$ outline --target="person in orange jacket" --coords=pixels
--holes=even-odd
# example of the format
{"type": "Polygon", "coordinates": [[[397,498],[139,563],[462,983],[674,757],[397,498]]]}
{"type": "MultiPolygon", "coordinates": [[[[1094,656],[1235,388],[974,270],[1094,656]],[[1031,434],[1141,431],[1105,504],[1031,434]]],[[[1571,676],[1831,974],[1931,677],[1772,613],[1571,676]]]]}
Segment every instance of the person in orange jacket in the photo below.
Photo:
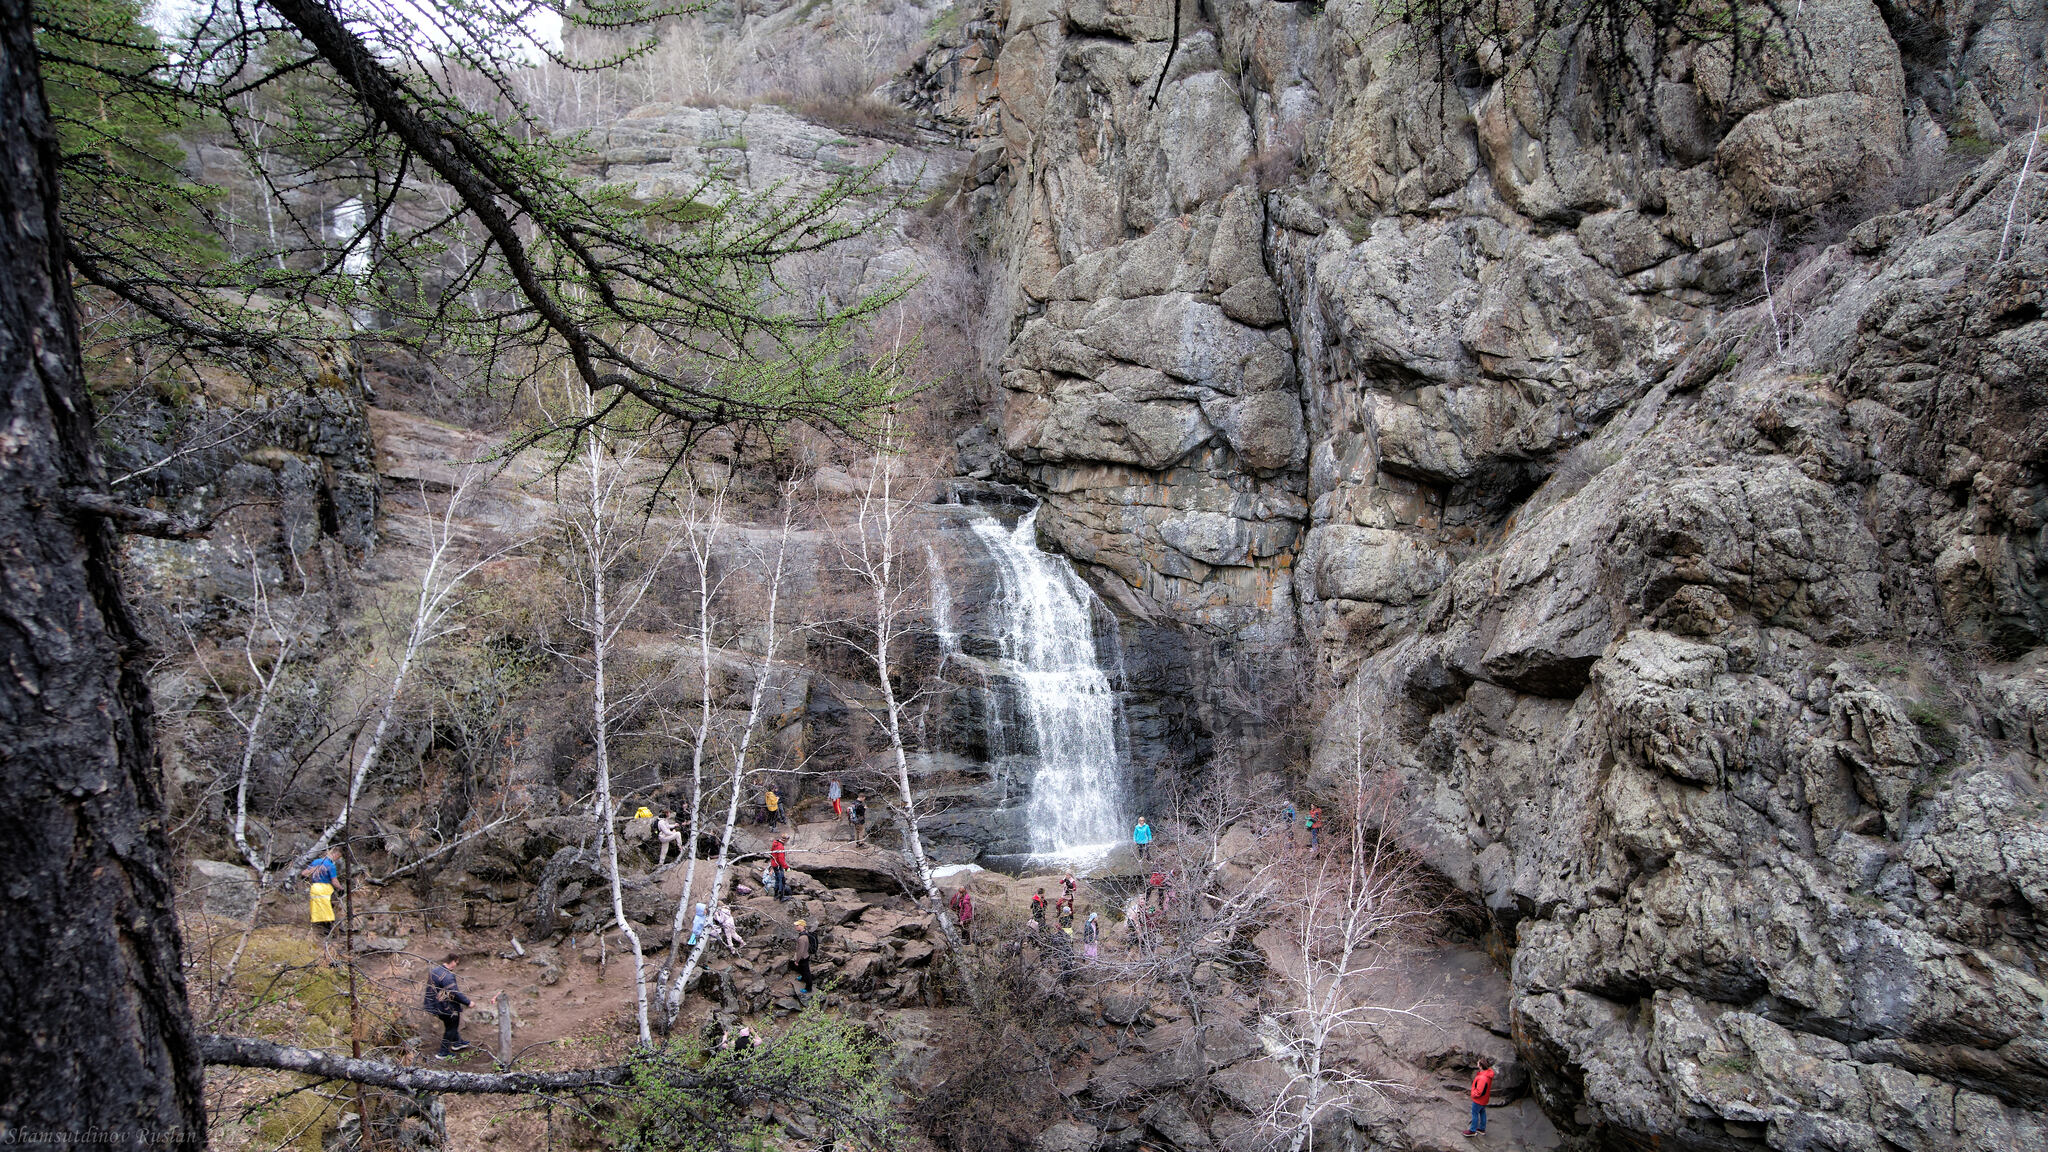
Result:
{"type": "Polygon", "coordinates": [[[1492,1058],[1482,1057],[1470,1086],[1471,1118],[1464,1136],[1469,1137],[1484,1133],[1486,1129],[1486,1110],[1490,1101],[1490,1092],[1495,1075],[1492,1058]]]}

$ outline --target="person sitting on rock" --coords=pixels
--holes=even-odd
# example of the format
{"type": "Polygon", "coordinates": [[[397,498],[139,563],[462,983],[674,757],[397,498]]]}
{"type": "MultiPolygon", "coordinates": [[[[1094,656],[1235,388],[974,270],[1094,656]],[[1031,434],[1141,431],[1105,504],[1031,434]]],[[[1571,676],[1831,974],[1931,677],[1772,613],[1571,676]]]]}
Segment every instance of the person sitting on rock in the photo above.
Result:
{"type": "Polygon", "coordinates": [[[657,864],[657,870],[665,866],[669,847],[672,843],[677,851],[679,863],[683,856],[683,843],[680,829],[675,819],[675,813],[671,810],[665,812],[654,824],[658,839],[659,853],[657,864]]]}

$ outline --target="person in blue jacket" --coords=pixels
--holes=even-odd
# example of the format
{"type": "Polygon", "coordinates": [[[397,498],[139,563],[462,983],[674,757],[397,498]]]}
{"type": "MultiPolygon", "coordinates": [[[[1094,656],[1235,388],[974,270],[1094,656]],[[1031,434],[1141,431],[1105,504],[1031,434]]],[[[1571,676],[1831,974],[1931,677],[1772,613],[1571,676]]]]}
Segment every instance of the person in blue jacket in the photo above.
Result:
{"type": "Polygon", "coordinates": [[[1144,818],[1141,817],[1134,828],[1133,839],[1138,857],[1142,860],[1149,859],[1150,846],[1153,840],[1153,831],[1144,818]]]}

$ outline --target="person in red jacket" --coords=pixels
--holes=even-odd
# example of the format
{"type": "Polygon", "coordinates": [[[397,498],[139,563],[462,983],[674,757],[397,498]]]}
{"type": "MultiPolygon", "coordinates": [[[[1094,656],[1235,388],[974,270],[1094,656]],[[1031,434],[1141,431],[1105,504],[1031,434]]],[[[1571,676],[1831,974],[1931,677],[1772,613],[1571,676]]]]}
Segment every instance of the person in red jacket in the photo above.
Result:
{"type": "Polygon", "coordinates": [[[1486,1131],[1486,1110],[1490,1101],[1490,1091],[1495,1075],[1492,1058],[1482,1057],[1470,1087],[1471,1117],[1468,1129],[1462,1134],[1468,1138],[1486,1131]]]}
{"type": "Polygon", "coordinates": [[[770,851],[770,863],[772,874],[772,881],[778,901],[786,900],[790,890],[786,874],[787,864],[786,846],[782,838],[778,837],[773,840],[770,851]]]}

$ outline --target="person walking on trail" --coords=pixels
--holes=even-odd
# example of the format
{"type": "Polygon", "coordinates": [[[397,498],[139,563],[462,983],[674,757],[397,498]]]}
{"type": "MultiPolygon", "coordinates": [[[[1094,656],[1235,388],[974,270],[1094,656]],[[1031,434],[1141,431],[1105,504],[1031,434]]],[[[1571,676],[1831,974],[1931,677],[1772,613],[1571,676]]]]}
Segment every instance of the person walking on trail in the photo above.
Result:
{"type": "Polygon", "coordinates": [[[461,1011],[472,1003],[461,991],[456,973],[460,953],[448,952],[441,963],[430,970],[423,996],[423,1008],[442,1020],[443,1034],[437,1056],[443,1059],[450,1058],[471,1047],[460,1036],[461,1011]]]}
{"type": "Polygon", "coordinates": [[[857,796],[848,811],[848,818],[853,828],[855,846],[863,846],[867,822],[867,808],[864,794],[857,796]]]}
{"type": "Polygon", "coordinates": [[[1083,942],[1082,953],[1085,959],[1095,959],[1098,955],[1100,930],[1098,922],[1098,914],[1092,910],[1082,928],[1081,938],[1083,942]]]}
{"type": "Polygon", "coordinates": [[[772,826],[776,825],[780,818],[780,798],[774,788],[767,788],[762,795],[760,822],[772,826]]]}
{"type": "Polygon", "coordinates": [[[684,855],[681,831],[675,819],[675,813],[671,810],[666,810],[655,822],[659,851],[657,870],[665,866],[670,844],[675,845],[679,863],[684,855]]]}
{"type": "Polygon", "coordinates": [[[815,936],[808,930],[806,920],[799,919],[794,922],[797,932],[793,962],[793,966],[800,980],[799,999],[805,999],[813,990],[811,961],[816,949],[815,936]]]}
{"type": "Polygon", "coordinates": [[[323,883],[331,886],[337,884],[337,867],[334,860],[330,857],[324,855],[312,860],[298,874],[312,883],[323,883]]]}
{"type": "Polygon", "coordinates": [[[1030,902],[1031,912],[1031,919],[1041,927],[1043,926],[1048,902],[1046,897],[1044,887],[1039,887],[1030,902]]]}
{"type": "Polygon", "coordinates": [[[771,885],[778,901],[786,900],[790,891],[787,876],[787,850],[784,841],[778,836],[772,842],[770,851],[771,885]]]}
{"type": "Polygon", "coordinates": [[[1292,800],[1288,799],[1283,801],[1282,807],[1283,823],[1290,845],[1294,842],[1294,828],[1297,818],[1297,812],[1292,800]]]}
{"type": "Polygon", "coordinates": [[[332,905],[333,885],[323,881],[315,881],[309,887],[309,911],[311,923],[315,925],[327,925],[327,935],[332,935],[335,916],[332,905]]]}
{"type": "Polygon", "coordinates": [[[721,904],[713,915],[713,923],[728,950],[736,955],[744,943],[743,938],[739,935],[733,915],[729,906],[721,904]]]}
{"type": "Polygon", "coordinates": [[[1492,1058],[1482,1057],[1471,1084],[1469,1092],[1471,1102],[1470,1123],[1462,1135],[1469,1137],[1484,1133],[1486,1129],[1486,1112],[1490,1102],[1490,1090],[1495,1077],[1492,1058]]]}
{"type": "Polygon", "coordinates": [[[1318,846],[1322,820],[1322,808],[1312,805],[1304,821],[1305,827],[1310,836],[1310,845],[1312,850],[1318,846]]]}
{"type": "Polygon", "coordinates": [[[1148,860],[1150,848],[1153,841],[1153,832],[1151,826],[1142,816],[1134,827],[1133,840],[1139,860],[1148,860]]]}
{"type": "Polygon", "coordinates": [[[844,817],[843,796],[843,785],[839,779],[834,778],[829,781],[827,794],[836,820],[844,817]]]}
{"type": "Polygon", "coordinates": [[[690,935],[687,942],[689,947],[696,947],[702,938],[710,922],[710,915],[706,904],[700,901],[696,906],[690,935]]]}
{"type": "Polygon", "coordinates": [[[974,914],[973,899],[968,889],[964,884],[956,890],[949,903],[955,914],[961,933],[963,943],[971,943],[971,924],[974,914]]]}

